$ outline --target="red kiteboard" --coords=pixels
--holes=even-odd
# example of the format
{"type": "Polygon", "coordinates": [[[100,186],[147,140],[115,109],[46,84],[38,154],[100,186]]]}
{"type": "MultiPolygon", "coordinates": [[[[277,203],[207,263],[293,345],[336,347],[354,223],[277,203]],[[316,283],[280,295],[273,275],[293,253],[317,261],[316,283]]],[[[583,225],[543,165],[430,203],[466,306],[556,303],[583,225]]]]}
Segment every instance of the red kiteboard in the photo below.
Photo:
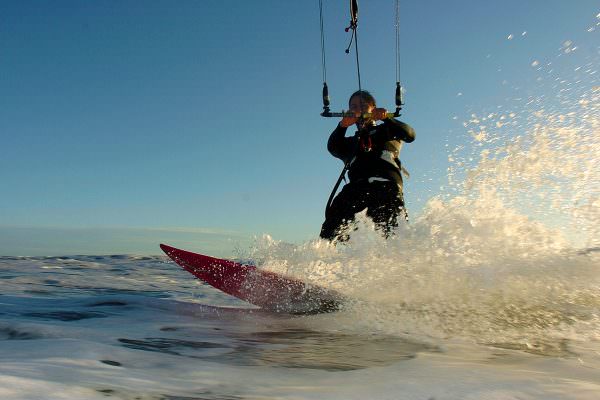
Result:
{"type": "Polygon", "coordinates": [[[175,248],[161,243],[161,248],[170,258],[189,272],[204,282],[228,294],[269,311],[297,314],[312,314],[339,311],[344,298],[336,292],[289,277],[283,276],[276,273],[259,269],[254,266],[242,264],[230,260],[220,259],[175,248]]]}

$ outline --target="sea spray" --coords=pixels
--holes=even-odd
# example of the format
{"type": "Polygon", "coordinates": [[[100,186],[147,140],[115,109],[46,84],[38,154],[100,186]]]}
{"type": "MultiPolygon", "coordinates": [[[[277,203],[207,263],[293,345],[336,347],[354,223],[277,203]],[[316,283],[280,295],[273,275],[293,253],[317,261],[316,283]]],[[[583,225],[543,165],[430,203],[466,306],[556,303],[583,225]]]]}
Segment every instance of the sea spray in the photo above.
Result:
{"type": "Polygon", "coordinates": [[[335,320],[332,329],[384,332],[397,335],[466,340],[543,354],[567,355],[576,343],[600,340],[600,90],[597,82],[597,54],[588,57],[577,66],[576,45],[562,46],[555,60],[531,63],[539,76],[527,91],[517,88],[505,103],[489,109],[471,110],[463,123],[465,143],[449,150],[448,185],[429,200],[421,213],[409,224],[401,223],[392,239],[384,240],[364,213],[359,214],[349,242],[335,245],[318,239],[297,246],[279,242],[267,236],[258,239],[250,253],[260,266],[335,289],[355,299],[335,320]]]}

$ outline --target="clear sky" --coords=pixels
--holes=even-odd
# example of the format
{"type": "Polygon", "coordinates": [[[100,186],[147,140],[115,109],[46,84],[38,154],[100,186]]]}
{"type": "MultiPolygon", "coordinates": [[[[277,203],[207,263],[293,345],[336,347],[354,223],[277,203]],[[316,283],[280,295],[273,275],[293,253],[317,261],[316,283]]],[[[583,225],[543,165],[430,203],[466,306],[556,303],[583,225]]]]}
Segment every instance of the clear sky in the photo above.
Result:
{"type": "MultiPolygon", "coordinates": [[[[158,253],[158,241],[224,254],[251,236],[267,233],[280,240],[299,242],[318,236],[326,202],[343,164],[326,153],[326,140],[338,121],[320,117],[322,83],[318,1],[265,0],[131,1],[0,1],[0,220],[0,255],[158,253]]],[[[411,174],[404,193],[411,213],[416,214],[446,180],[447,144],[458,145],[465,136],[460,123],[472,108],[495,104],[505,96],[502,82],[528,83],[532,60],[553,56],[567,39],[575,42],[581,52],[597,53],[599,0],[509,0],[498,2],[474,0],[402,0],[401,5],[401,78],[406,91],[403,120],[415,127],[418,140],[404,147],[401,159],[411,174]]],[[[359,1],[359,38],[362,85],[376,96],[380,105],[393,109],[395,66],[394,1],[388,0],[359,1]]],[[[350,36],[343,31],[349,20],[347,0],[324,0],[328,81],[334,111],[345,107],[348,95],[357,88],[354,55],[343,54],[350,36]]]]}

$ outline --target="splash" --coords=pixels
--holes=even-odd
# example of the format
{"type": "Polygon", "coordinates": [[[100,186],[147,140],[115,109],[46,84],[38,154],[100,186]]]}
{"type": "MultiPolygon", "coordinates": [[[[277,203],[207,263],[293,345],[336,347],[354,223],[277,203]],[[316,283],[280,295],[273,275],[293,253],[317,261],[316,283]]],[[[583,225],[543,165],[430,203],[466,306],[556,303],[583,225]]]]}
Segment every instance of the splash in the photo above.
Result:
{"type": "Polygon", "coordinates": [[[422,213],[411,223],[399,227],[393,240],[384,241],[364,215],[358,215],[356,228],[347,244],[334,246],[325,241],[316,240],[296,246],[279,242],[268,236],[258,239],[251,253],[261,267],[296,276],[340,291],[357,300],[335,322],[337,329],[375,330],[393,334],[437,338],[457,338],[544,354],[569,354],[569,343],[600,340],[600,169],[600,87],[597,80],[598,55],[577,58],[580,48],[570,40],[564,40],[557,49],[557,55],[551,59],[536,58],[528,64],[535,76],[528,89],[515,88],[505,103],[489,109],[470,110],[462,125],[467,143],[449,151],[448,185],[428,202],[422,213]]]}
{"type": "Polygon", "coordinates": [[[532,101],[521,110],[505,114],[491,113],[482,118],[474,114],[464,124],[473,139],[470,154],[457,156],[464,149],[456,148],[448,159],[454,163],[450,168],[450,185],[458,193],[470,198],[484,197],[493,192],[505,204],[505,208],[517,210],[524,215],[542,222],[549,226],[556,226],[576,244],[586,247],[599,247],[600,240],[600,88],[593,87],[577,96],[574,104],[561,100],[563,107],[559,113],[544,109],[540,102],[532,101]],[[478,160],[474,166],[469,165],[469,160],[478,160]]]}

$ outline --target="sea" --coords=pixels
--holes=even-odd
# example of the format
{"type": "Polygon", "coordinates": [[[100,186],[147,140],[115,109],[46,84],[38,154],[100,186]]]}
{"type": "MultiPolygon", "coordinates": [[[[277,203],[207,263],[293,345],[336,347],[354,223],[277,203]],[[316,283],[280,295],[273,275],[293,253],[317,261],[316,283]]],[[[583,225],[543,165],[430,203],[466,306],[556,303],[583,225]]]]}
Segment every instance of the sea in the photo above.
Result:
{"type": "Polygon", "coordinates": [[[427,200],[424,210],[399,226],[392,238],[384,241],[366,217],[360,214],[349,242],[336,245],[317,239],[298,244],[286,243],[268,235],[257,236],[249,247],[235,249],[236,257],[264,268],[336,290],[350,299],[339,312],[300,316],[263,311],[201,283],[158,252],[153,256],[127,255],[67,255],[59,257],[0,257],[0,400],[105,399],[150,400],[382,399],[459,400],[600,399],[600,87],[597,80],[598,53],[567,68],[569,76],[558,76],[558,65],[577,51],[574,44],[566,41],[552,62],[533,61],[530,66],[538,76],[539,90],[517,92],[503,104],[488,108],[476,107],[455,121],[467,139],[460,147],[448,142],[448,182],[427,200]]]}

